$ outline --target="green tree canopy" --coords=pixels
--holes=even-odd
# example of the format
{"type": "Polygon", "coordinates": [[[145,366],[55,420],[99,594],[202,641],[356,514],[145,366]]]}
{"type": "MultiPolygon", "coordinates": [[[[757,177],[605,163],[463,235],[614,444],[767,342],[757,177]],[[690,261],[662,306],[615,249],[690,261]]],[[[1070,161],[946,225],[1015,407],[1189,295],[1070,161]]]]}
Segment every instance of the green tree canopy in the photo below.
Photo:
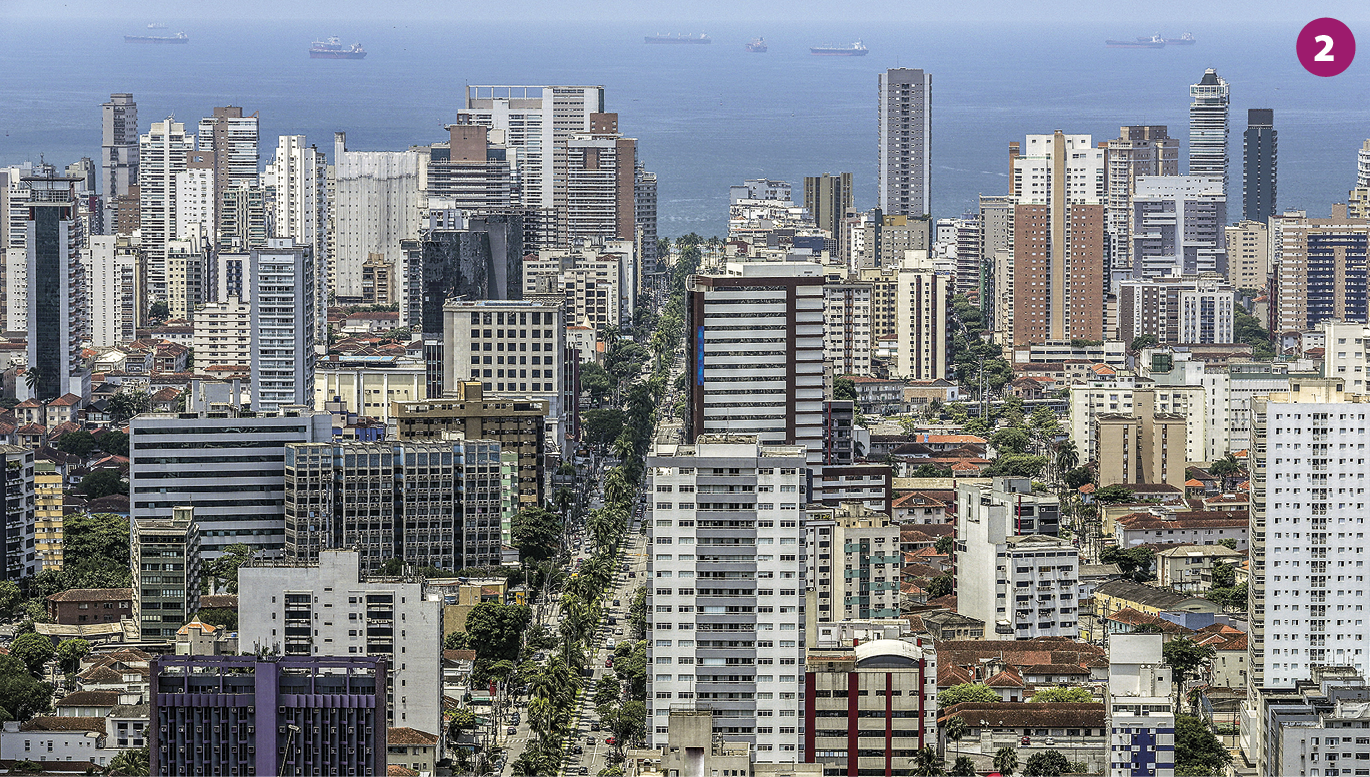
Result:
{"type": "Polygon", "coordinates": [[[949,556],[955,551],[955,538],[950,535],[946,535],[938,538],[935,544],[935,550],[940,554],[949,556]]]}
{"type": "Polygon", "coordinates": [[[127,457],[129,452],[129,441],[127,433],[116,430],[107,430],[95,437],[96,446],[101,450],[109,454],[127,457]]]}
{"type": "Polygon", "coordinates": [[[1089,703],[1094,701],[1092,694],[1084,687],[1053,687],[1039,689],[1029,700],[1033,703],[1089,703]]]}
{"type": "Polygon", "coordinates": [[[561,516],[549,510],[538,507],[525,507],[514,516],[511,531],[514,546],[519,549],[521,559],[536,561],[545,561],[556,555],[560,547],[563,526],[561,516]]]}
{"type": "Polygon", "coordinates": [[[107,468],[97,470],[86,475],[82,479],[80,485],[83,492],[88,499],[96,499],[115,494],[128,495],[128,483],[116,469],[107,468]]]}
{"type": "Polygon", "coordinates": [[[1100,487],[1094,493],[1094,500],[1101,504],[1115,504],[1129,502],[1134,499],[1135,492],[1131,489],[1125,486],[1117,484],[1100,487]]]}
{"type": "Polygon", "coordinates": [[[1223,773],[1224,769],[1231,760],[1230,754],[1215,735],[1208,729],[1200,718],[1192,715],[1177,715],[1175,725],[1175,746],[1176,774],[1182,777],[1204,777],[1223,773]]]}
{"type": "Polygon", "coordinates": [[[991,436],[989,441],[1000,454],[1025,454],[1031,442],[1029,435],[1024,430],[1014,427],[1008,427],[998,431],[991,436]]]}
{"type": "Polygon", "coordinates": [[[1025,478],[1038,478],[1046,466],[1046,458],[1042,456],[1008,453],[999,456],[985,470],[985,476],[1001,476],[1025,478]]]}
{"type": "Polygon", "coordinates": [[[85,459],[93,451],[97,448],[96,440],[89,432],[81,431],[74,431],[61,436],[54,445],[56,449],[85,459]]]}
{"type": "Polygon", "coordinates": [[[1213,566],[1211,572],[1212,583],[1214,588],[1229,588],[1235,585],[1235,565],[1223,562],[1216,562],[1213,566]]]}
{"type": "Polygon", "coordinates": [[[942,468],[930,463],[919,465],[910,475],[916,478],[948,478],[952,476],[952,470],[948,468],[942,468]]]}
{"type": "Polygon", "coordinates": [[[21,590],[17,584],[12,581],[6,580],[0,582],[0,615],[8,616],[13,613],[23,599],[21,590]]]}
{"type": "Polygon", "coordinates": [[[929,599],[933,599],[948,595],[954,592],[955,588],[954,580],[950,574],[941,574],[929,580],[925,590],[929,599]]]}
{"type": "Polygon", "coordinates": [[[478,659],[513,660],[517,658],[521,636],[531,619],[531,611],[526,605],[504,604],[493,602],[483,602],[472,609],[467,617],[466,630],[471,644],[477,652],[478,659]]]}
{"type": "Polygon", "coordinates": [[[939,692],[937,699],[939,709],[944,709],[958,704],[970,702],[991,703],[1002,701],[998,693],[982,683],[964,683],[949,687],[939,692]]]}
{"type": "Polygon", "coordinates": [[[51,639],[35,632],[19,635],[10,646],[10,654],[21,661],[25,666],[29,673],[36,677],[41,677],[46,664],[53,659],[56,651],[51,639]]]}
{"type": "Polygon", "coordinates": [[[206,608],[200,610],[195,616],[202,623],[213,626],[220,626],[230,632],[238,630],[238,612],[228,608],[206,608]]]}
{"type": "Polygon", "coordinates": [[[582,413],[582,434],[584,442],[595,445],[609,445],[621,434],[626,418],[626,413],[622,410],[614,408],[595,410],[589,410],[582,413]]]}
{"type": "Polygon", "coordinates": [[[451,632],[446,635],[444,639],[444,650],[461,650],[470,649],[469,635],[464,632],[451,632]]]}
{"type": "Polygon", "coordinates": [[[853,379],[842,377],[844,378],[838,378],[834,381],[833,396],[833,400],[845,400],[856,401],[858,397],[853,379]]]}
{"type": "Polygon", "coordinates": [[[1071,765],[1067,758],[1057,750],[1048,750],[1033,755],[1028,760],[1022,771],[1023,777],[1059,777],[1071,771],[1071,765]]]}
{"type": "Polygon", "coordinates": [[[1162,652],[1165,662],[1173,668],[1173,679],[1176,689],[1181,689],[1186,679],[1196,677],[1200,666],[1213,658],[1215,652],[1212,647],[1200,645],[1190,638],[1184,637],[1165,642],[1162,652]]]}
{"type": "Polygon", "coordinates": [[[72,638],[61,641],[57,646],[55,656],[64,672],[76,672],[79,668],[81,659],[90,654],[91,646],[88,641],[78,638],[72,638]]]}
{"type": "Polygon", "coordinates": [[[1130,345],[1130,350],[1139,353],[1144,349],[1153,347],[1159,343],[1155,335],[1145,334],[1134,337],[1130,345]]]}
{"type": "Polygon", "coordinates": [[[238,594],[238,568],[252,557],[251,547],[240,542],[227,546],[219,557],[205,563],[203,570],[205,585],[212,585],[214,591],[225,591],[230,594],[238,594]]]}
{"type": "Polygon", "coordinates": [[[23,661],[14,655],[0,655],[0,709],[8,713],[12,720],[27,721],[35,715],[48,712],[54,691],[52,686],[38,680],[32,675],[23,661]]]}

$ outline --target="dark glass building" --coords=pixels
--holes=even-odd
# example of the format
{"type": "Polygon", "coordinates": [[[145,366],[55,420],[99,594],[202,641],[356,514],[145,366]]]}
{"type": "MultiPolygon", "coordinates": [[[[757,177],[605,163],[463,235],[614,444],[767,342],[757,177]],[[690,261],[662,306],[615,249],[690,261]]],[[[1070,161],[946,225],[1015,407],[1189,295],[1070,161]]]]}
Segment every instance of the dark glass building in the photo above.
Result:
{"type": "Polygon", "coordinates": [[[1273,109],[1248,109],[1248,125],[1244,135],[1243,193],[1244,197],[1243,218],[1264,223],[1276,212],[1277,152],[1277,133],[1273,126],[1273,109]]]}

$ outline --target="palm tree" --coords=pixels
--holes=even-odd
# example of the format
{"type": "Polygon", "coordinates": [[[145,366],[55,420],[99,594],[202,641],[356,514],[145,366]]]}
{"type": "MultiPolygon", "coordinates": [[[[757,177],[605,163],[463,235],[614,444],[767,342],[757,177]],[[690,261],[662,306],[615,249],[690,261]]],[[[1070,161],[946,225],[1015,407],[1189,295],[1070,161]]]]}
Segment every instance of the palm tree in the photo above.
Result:
{"type": "Polygon", "coordinates": [[[1071,470],[1076,468],[1079,463],[1078,451],[1075,444],[1072,440],[1067,439],[1056,445],[1056,450],[1055,461],[1058,477],[1071,470]]]}
{"type": "Polygon", "coordinates": [[[926,746],[916,751],[913,773],[917,777],[936,777],[943,774],[942,763],[931,746],[926,746]]]}
{"type": "Polygon", "coordinates": [[[957,715],[949,718],[943,730],[945,737],[953,742],[955,747],[954,751],[959,757],[959,740],[964,737],[969,733],[969,727],[961,716],[957,715]]]}
{"type": "Polygon", "coordinates": [[[977,773],[973,762],[971,758],[967,756],[958,756],[948,774],[957,777],[976,777],[977,773]]]}
{"type": "Polygon", "coordinates": [[[1005,777],[1011,777],[1019,764],[1016,748],[1009,746],[999,748],[994,757],[993,763],[995,770],[1005,777]]]}
{"type": "Polygon", "coordinates": [[[123,751],[111,761],[107,773],[116,777],[146,777],[150,772],[149,749],[146,745],[140,749],[123,751]]]}

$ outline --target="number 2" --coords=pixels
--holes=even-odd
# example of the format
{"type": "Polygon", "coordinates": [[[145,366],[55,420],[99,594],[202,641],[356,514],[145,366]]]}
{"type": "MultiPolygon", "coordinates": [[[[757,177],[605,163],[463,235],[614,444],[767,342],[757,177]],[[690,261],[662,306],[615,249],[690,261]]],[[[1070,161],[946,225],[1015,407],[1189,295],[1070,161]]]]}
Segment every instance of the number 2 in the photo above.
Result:
{"type": "Polygon", "coordinates": [[[1330,62],[1334,61],[1334,57],[1331,53],[1334,42],[1332,37],[1328,35],[1319,35],[1315,37],[1315,42],[1323,43],[1323,49],[1314,57],[1314,61],[1323,62],[1330,62]]]}

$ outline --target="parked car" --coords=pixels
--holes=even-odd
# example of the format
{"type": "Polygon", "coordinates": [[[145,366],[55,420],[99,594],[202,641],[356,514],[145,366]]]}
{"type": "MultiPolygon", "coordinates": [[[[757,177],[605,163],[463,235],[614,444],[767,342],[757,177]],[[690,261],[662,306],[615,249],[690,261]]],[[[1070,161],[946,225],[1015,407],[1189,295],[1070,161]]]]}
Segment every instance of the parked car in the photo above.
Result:
{"type": "Polygon", "coordinates": [[[596,743],[595,737],[591,736],[587,736],[585,740],[586,745],[592,746],[596,743]]]}
{"type": "Polygon", "coordinates": [[[572,749],[573,754],[579,755],[583,754],[583,747],[577,743],[572,749]]]}
{"type": "Polygon", "coordinates": [[[521,717],[518,712],[514,712],[511,718],[510,722],[514,725],[519,725],[521,722],[521,717]]]}
{"type": "Polygon", "coordinates": [[[1028,735],[1023,735],[1020,740],[1020,745],[1025,746],[1031,744],[1031,739],[1028,735]]]}
{"type": "Polygon", "coordinates": [[[617,625],[617,618],[613,616],[609,616],[607,620],[608,625],[612,626],[617,625]]]}
{"type": "Polygon", "coordinates": [[[507,729],[507,735],[512,736],[517,733],[517,728],[514,726],[509,726],[507,729]]]}
{"type": "Polygon", "coordinates": [[[606,738],[605,743],[609,745],[616,745],[617,741],[614,736],[609,736],[611,737],[606,738]]]}
{"type": "Polygon", "coordinates": [[[592,720],[590,723],[590,731],[600,731],[600,722],[596,720],[592,720]]]}
{"type": "Polygon", "coordinates": [[[616,599],[615,598],[612,602],[612,607],[617,607],[621,606],[620,600],[616,599]]]}
{"type": "Polygon", "coordinates": [[[631,578],[636,578],[636,574],[635,571],[629,571],[628,573],[628,577],[631,578]]]}
{"type": "Polygon", "coordinates": [[[607,668],[613,668],[614,664],[614,660],[612,656],[606,659],[604,666],[607,668]]]}

